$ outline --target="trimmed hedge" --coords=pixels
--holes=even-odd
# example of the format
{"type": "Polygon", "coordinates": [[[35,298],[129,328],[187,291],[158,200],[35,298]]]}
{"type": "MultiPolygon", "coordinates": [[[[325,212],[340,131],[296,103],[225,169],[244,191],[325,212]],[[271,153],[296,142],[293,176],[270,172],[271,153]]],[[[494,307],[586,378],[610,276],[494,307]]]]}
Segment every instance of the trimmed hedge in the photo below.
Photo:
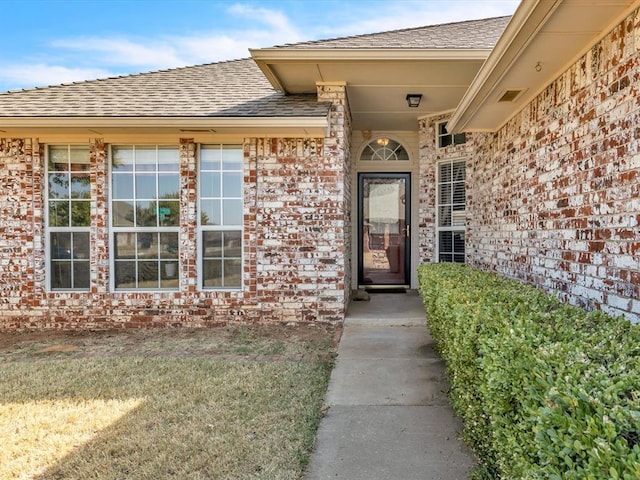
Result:
{"type": "Polygon", "coordinates": [[[563,480],[640,479],[640,327],[625,320],[569,306],[535,288],[460,264],[432,264],[419,267],[420,289],[426,309],[429,327],[447,367],[452,405],[465,424],[464,438],[474,449],[482,463],[473,475],[473,479],[538,479],[563,480]]]}

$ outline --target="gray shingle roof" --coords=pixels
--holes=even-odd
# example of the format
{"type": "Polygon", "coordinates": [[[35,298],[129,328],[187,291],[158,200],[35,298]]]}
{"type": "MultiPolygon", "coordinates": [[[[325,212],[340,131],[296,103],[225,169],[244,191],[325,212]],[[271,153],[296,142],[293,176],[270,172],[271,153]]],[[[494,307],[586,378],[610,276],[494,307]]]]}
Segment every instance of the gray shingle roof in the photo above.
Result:
{"type": "MultiPolygon", "coordinates": [[[[275,90],[251,58],[237,60],[56,86],[0,93],[0,127],[2,117],[269,117],[326,117],[329,105],[317,102],[316,95],[285,95],[275,90]]],[[[327,49],[491,49],[504,29],[510,17],[494,18],[429,26],[341,38],[284,45],[275,48],[320,50],[327,49]]]]}
{"type": "Polygon", "coordinates": [[[275,48],[296,49],[492,49],[495,45],[511,17],[506,16],[478,20],[474,20],[398,30],[339,38],[282,45],[275,48]]]}
{"type": "Polygon", "coordinates": [[[285,95],[275,90],[251,58],[232,61],[167,70],[49,87],[9,92],[0,94],[0,126],[2,117],[136,117],[155,116],[215,117],[326,116],[329,106],[318,102],[316,95],[285,95]]]}

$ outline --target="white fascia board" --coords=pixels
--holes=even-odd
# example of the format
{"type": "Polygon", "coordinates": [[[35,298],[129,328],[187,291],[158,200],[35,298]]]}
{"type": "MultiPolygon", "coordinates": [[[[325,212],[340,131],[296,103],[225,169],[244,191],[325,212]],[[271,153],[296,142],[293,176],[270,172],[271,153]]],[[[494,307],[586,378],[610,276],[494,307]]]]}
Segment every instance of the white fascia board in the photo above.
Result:
{"type": "Polygon", "coordinates": [[[254,61],[268,64],[282,62],[300,62],[304,63],[342,61],[390,61],[399,60],[403,61],[414,60],[483,60],[487,58],[492,50],[488,49],[305,49],[268,48],[264,49],[249,49],[254,61]]]}
{"type": "Polygon", "coordinates": [[[158,117],[0,117],[0,131],[3,127],[8,128],[24,127],[35,128],[43,127],[74,128],[100,127],[129,128],[208,128],[212,129],[223,128],[323,128],[327,126],[328,120],[326,116],[318,117],[298,117],[158,117]]]}

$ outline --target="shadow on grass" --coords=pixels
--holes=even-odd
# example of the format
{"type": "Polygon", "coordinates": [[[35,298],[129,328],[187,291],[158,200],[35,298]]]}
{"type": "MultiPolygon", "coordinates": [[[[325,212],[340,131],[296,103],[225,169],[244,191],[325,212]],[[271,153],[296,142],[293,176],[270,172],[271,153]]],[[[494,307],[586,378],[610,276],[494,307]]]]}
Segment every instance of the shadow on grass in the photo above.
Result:
{"type": "Polygon", "coordinates": [[[258,361],[198,358],[127,358],[64,359],[3,362],[3,378],[0,388],[0,422],[9,426],[1,431],[21,430],[20,419],[11,416],[11,408],[19,405],[50,421],[45,425],[31,425],[22,444],[22,465],[14,466],[17,472],[4,471],[0,461],[0,477],[9,478],[66,479],[245,479],[252,478],[295,479],[300,477],[312,445],[331,364],[326,361],[258,361]],[[64,444],[41,461],[36,471],[25,471],[33,467],[33,458],[46,441],[55,443],[61,429],[72,432],[59,441],[64,444]],[[107,417],[107,424],[89,425],[88,439],[73,433],[75,423],[87,430],[86,422],[94,422],[102,417],[107,417]],[[103,409],[88,416],[81,413],[91,403],[103,409]],[[66,408],[68,415],[57,415],[55,409],[66,408]],[[50,425],[51,420],[64,425],[50,425]]]}

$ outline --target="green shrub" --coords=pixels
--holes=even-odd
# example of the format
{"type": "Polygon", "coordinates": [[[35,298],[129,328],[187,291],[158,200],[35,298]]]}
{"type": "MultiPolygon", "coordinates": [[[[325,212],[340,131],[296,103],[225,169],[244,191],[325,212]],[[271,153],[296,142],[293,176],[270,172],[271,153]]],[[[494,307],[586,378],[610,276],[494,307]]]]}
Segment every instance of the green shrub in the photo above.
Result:
{"type": "Polygon", "coordinates": [[[474,448],[482,464],[474,474],[475,479],[518,479],[583,480],[620,479],[640,479],[640,328],[621,318],[613,318],[598,312],[588,312],[565,304],[535,288],[460,264],[422,265],[419,270],[420,289],[426,310],[429,327],[447,367],[452,405],[465,424],[465,440],[474,448]]]}

